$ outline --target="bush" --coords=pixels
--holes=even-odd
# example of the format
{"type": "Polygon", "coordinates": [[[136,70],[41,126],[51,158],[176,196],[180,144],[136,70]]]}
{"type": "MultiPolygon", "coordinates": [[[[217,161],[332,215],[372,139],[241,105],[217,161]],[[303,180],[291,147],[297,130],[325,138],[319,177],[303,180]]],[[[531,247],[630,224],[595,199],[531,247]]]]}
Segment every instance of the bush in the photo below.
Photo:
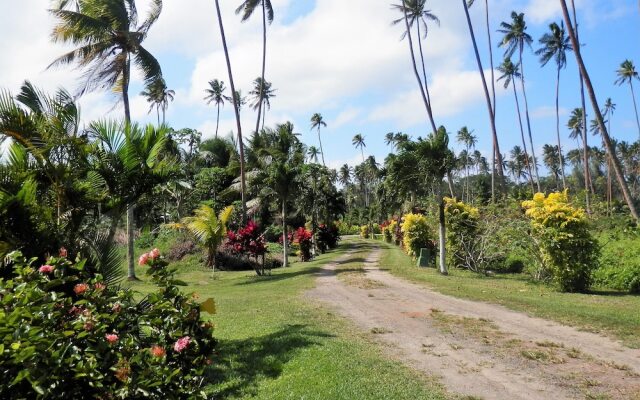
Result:
{"type": "Polygon", "coordinates": [[[567,191],[552,193],[547,197],[541,193],[534,195],[533,200],[522,203],[527,215],[531,220],[532,231],[532,238],[537,241],[540,249],[542,266],[549,270],[554,280],[562,291],[575,292],[584,292],[589,288],[592,282],[591,272],[598,266],[599,248],[597,243],[591,235],[588,229],[588,225],[584,210],[572,206],[569,201],[567,191]]]}
{"type": "Polygon", "coordinates": [[[283,229],[281,225],[270,225],[265,229],[264,236],[265,240],[270,243],[277,243],[282,240],[283,230],[283,229]]]}
{"type": "Polygon", "coordinates": [[[598,269],[594,273],[594,283],[606,287],[617,290],[621,290],[636,294],[640,294],[640,263],[622,263],[624,264],[614,266],[610,265],[604,266],[598,269]]]}
{"type": "Polygon", "coordinates": [[[364,225],[360,227],[360,237],[365,239],[369,239],[370,237],[370,229],[368,225],[364,225]]]}
{"type": "Polygon", "coordinates": [[[167,254],[167,259],[171,261],[177,261],[181,260],[186,256],[198,252],[198,248],[195,243],[191,240],[187,240],[181,241],[177,241],[172,244],[167,254]]]}
{"type": "Polygon", "coordinates": [[[328,249],[332,249],[336,248],[340,239],[340,235],[338,229],[335,225],[329,225],[321,224],[318,228],[316,235],[318,249],[323,253],[328,249]]]}
{"type": "Polygon", "coordinates": [[[204,371],[210,363],[215,344],[210,323],[201,323],[200,306],[191,295],[184,295],[176,286],[182,283],[173,279],[173,273],[155,250],[140,258],[140,263],[148,266],[147,273],[159,288],[139,302],[134,300],[134,294],[86,267],[84,261],[72,262],[63,257],[47,259],[47,265],[37,266],[34,259],[27,260],[17,251],[9,256],[16,276],[10,280],[0,280],[0,363],[3,375],[0,391],[0,398],[142,398],[164,399],[169,398],[205,397],[200,391],[204,371]]]}
{"type": "Polygon", "coordinates": [[[300,260],[304,262],[311,260],[312,239],[312,235],[311,231],[307,230],[303,227],[299,227],[295,233],[295,243],[299,246],[300,254],[300,260]]]}
{"type": "Polygon", "coordinates": [[[515,274],[522,273],[525,267],[525,260],[517,256],[510,255],[502,264],[502,268],[499,267],[495,268],[495,272],[504,273],[515,274]]]}
{"type": "Polygon", "coordinates": [[[632,293],[640,293],[640,238],[636,230],[630,230],[620,231],[620,227],[616,227],[613,232],[613,237],[607,237],[603,247],[600,268],[594,271],[594,283],[600,286],[607,287],[612,289],[628,291],[632,293]]]}
{"type": "Polygon", "coordinates": [[[482,250],[482,246],[479,246],[476,242],[480,239],[479,232],[479,210],[472,206],[455,200],[450,198],[445,198],[445,210],[447,230],[447,263],[452,266],[459,268],[466,268],[477,272],[480,268],[476,264],[481,254],[472,254],[482,250]]]}
{"type": "Polygon", "coordinates": [[[434,237],[429,226],[427,219],[424,215],[408,213],[403,218],[402,229],[404,250],[412,257],[415,258],[419,255],[420,248],[429,248],[433,250],[435,246],[432,239],[434,237]]]}

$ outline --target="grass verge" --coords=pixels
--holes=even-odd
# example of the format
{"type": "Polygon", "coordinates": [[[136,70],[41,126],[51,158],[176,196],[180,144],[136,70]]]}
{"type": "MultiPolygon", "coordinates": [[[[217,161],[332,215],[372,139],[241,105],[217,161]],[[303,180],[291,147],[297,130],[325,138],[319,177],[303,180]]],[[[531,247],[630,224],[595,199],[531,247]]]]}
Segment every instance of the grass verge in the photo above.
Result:
{"type": "Polygon", "coordinates": [[[496,303],[517,311],[525,312],[533,316],[549,319],[584,330],[603,334],[621,340],[624,345],[633,348],[640,348],[640,337],[638,333],[640,326],[640,296],[613,291],[595,291],[589,294],[561,293],[550,286],[532,281],[522,274],[485,276],[461,270],[451,270],[449,276],[442,276],[434,268],[418,268],[412,260],[395,245],[377,242],[384,249],[379,267],[395,275],[418,283],[422,283],[441,293],[467,299],[496,303]]]}
{"type": "MultiPolygon", "coordinates": [[[[211,320],[216,324],[215,335],[220,341],[218,354],[209,378],[213,382],[206,389],[213,398],[303,399],[450,399],[435,381],[413,371],[398,362],[388,360],[377,346],[372,344],[371,333],[359,333],[346,321],[323,308],[304,299],[303,293],[314,286],[315,275],[322,265],[347,253],[354,243],[346,240],[337,250],[319,257],[312,263],[293,263],[291,268],[274,270],[272,276],[260,278],[249,272],[218,272],[213,277],[210,270],[186,268],[177,276],[189,284],[186,290],[196,292],[202,299],[215,298],[218,313],[211,320]]],[[[355,252],[348,255],[343,264],[360,263],[368,250],[366,245],[358,246],[355,252]]],[[[152,287],[143,281],[133,285],[134,289],[144,293],[152,287]]]]}

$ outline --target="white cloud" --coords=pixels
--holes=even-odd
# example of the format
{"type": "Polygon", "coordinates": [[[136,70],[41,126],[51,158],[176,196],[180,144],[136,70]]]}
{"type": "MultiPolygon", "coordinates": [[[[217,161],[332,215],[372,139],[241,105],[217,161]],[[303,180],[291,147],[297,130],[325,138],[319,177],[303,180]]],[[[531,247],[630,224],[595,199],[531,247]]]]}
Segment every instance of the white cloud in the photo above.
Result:
{"type": "MultiPolygon", "coordinates": [[[[540,119],[556,117],[556,110],[555,106],[541,106],[531,111],[531,117],[534,118],[540,119]]],[[[559,113],[560,117],[568,115],[568,110],[563,107],[559,107],[559,113]]]]}
{"type": "Polygon", "coordinates": [[[336,116],[334,120],[330,121],[329,124],[333,129],[338,128],[347,124],[355,120],[362,114],[363,110],[361,107],[348,107],[342,111],[336,116]]]}

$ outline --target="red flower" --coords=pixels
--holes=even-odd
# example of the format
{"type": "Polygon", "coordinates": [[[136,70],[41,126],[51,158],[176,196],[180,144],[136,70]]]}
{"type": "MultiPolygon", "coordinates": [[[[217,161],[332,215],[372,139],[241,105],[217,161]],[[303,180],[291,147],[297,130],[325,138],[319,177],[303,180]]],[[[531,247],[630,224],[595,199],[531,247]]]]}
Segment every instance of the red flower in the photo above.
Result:
{"type": "Polygon", "coordinates": [[[80,295],[87,291],[89,288],[89,286],[87,284],[83,283],[79,283],[74,286],[74,292],[78,295],[80,295]]]}
{"type": "Polygon", "coordinates": [[[43,265],[37,270],[41,273],[46,274],[51,273],[54,271],[55,267],[50,265],[43,265]]]}
{"type": "Polygon", "coordinates": [[[66,258],[68,256],[68,252],[66,248],[65,247],[61,247],[59,250],[59,257],[64,258],[66,258]]]}
{"type": "Polygon", "coordinates": [[[153,357],[160,358],[164,357],[166,354],[166,352],[164,348],[160,346],[156,345],[155,345],[150,348],[150,351],[153,357]]]}

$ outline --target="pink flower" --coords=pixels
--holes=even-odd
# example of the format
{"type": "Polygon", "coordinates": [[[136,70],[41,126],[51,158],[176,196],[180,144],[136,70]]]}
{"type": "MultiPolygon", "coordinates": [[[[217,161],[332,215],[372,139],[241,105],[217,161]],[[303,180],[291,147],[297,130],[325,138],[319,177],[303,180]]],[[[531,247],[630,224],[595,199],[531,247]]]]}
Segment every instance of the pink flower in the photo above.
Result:
{"type": "Polygon", "coordinates": [[[154,260],[160,256],[160,252],[158,248],[154,248],[149,254],[149,257],[153,260],[154,260]]]}
{"type": "Polygon", "coordinates": [[[41,273],[45,274],[51,273],[54,271],[55,267],[50,265],[43,265],[37,270],[41,273]]]}
{"type": "Polygon", "coordinates": [[[188,335],[177,340],[174,345],[174,350],[179,353],[183,351],[188,346],[190,342],[190,338],[188,335]]]}
{"type": "Polygon", "coordinates": [[[74,288],[74,292],[78,295],[80,295],[87,291],[89,287],[87,284],[83,283],[78,283],[80,284],[76,284],[74,288]]]}
{"type": "Polygon", "coordinates": [[[59,257],[64,258],[66,258],[68,254],[68,252],[66,248],[65,247],[61,247],[59,250],[59,257]]]}
{"type": "Polygon", "coordinates": [[[118,335],[116,334],[106,334],[105,337],[106,341],[110,344],[115,344],[119,339],[118,335]]]}
{"type": "Polygon", "coordinates": [[[99,282],[94,285],[94,290],[102,292],[104,289],[106,289],[106,285],[103,283],[99,282]]]}
{"type": "Polygon", "coordinates": [[[115,303],[112,307],[112,311],[115,313],[119,313],[120,312],[122,307],[120,303],[115,303]]]}
{"type": "Polygon", "coordinates": [[[147,253],[145,253],[139,257],[138,264],[141,266],[146,265],[150,257],[151,256],[147,253]]]}

